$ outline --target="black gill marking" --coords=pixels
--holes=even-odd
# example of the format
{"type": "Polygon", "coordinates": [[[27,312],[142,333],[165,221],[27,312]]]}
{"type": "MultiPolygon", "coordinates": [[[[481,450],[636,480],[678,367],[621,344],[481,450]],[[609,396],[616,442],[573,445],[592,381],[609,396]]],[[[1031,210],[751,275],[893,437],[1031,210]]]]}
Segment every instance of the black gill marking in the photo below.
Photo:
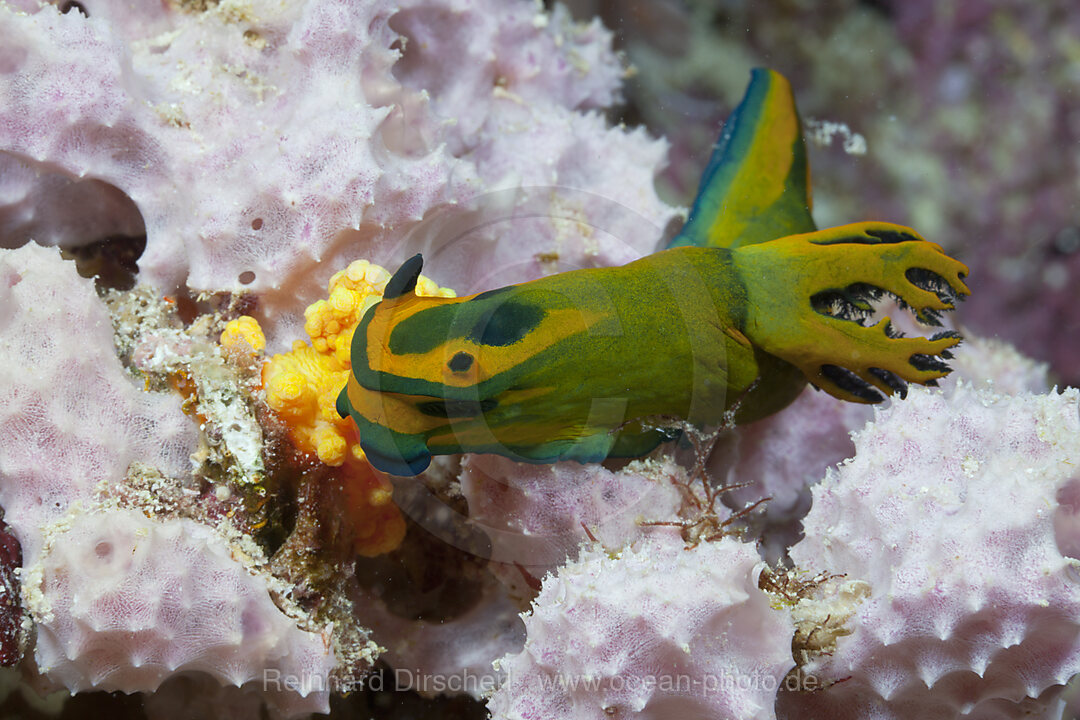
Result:
{"type": "Polygon", "coordinates": [[[918,370],[922,372],[934,372],[947,373],[951,372],[951,368],[945,362],[938,358],[927,354],[916,353],[910,356],[909,363],[918,370]]]}
{"type": "Polygon", "coordinates": [[[953,339],[961,340],[962,336],[960,333],[954,330],[945,330],[934,334],[930,339],[932,341],[938,341],[944,339],[953,339]]]}
{"type": "Polygon", "coordinates": [[[945,279],[937,273],[924,268],[912,267],[905,270],[905,275],[908,281],[922,290],[934,293],[940,301],[950,306],[954,305],[958,295],[945,279]]]}
{"type": "Polygon", "coordinates": [[[845,294],[859,302],[861,307],[865,307],[865,309],[872,309],[871,304],[878,301],[885,295],[885,291],[878,287],[868,283],[854,283],[845,288],[845,294]]]}
{"type": "Polygon", "coordinates": [[[874,245],[881,244],[895,244],[907,242],[918,241],[917,237],[900,231],[881,229],[866,229],[861,236],[857,234],[839,238],[811,240],[815,245],[859,244],[874,245]]]}
{"type": "Polygon", "coordinates": [[[821,374],[832,382],[843,391],[871,403],[881,403],[885,398],[877,389],[848,369],[830,364],[824,364],[820,370],[821,374]]]}
{"type": "Polygon", "coordinates": [[[858,308],[851,305],[839,290],[828,290],[814,294],[810,300],[812,308],[820,314],[843,319],[850,319],[857,314],[858,308]]]}
{"type": "Polygon", "coordinates": [[[448,363],[449,369],[454,372],[465,372],[473,365],[474,357],[465,352],[457,352],[448,363]]]}
{"type": "Polygon", "coordinates": [[[811,307],[820,314],[852,322],[863,325],[866,319],[872,314],[871,310],[860,306],[858,299],[843,291],[830,290],[817,293],[811,297],[811,307]]]}
{"type": "Polygon", "coordinates": [[[918,238],[908,233],[896,230],[878,229],[867,229],[864,234],[872,237],[877,238],[880,243],[889,244],[918,241],[918,238]]]}
{"type": "Polygon", "coordinates": [[[907,392],[907,383],[896,374],[884,369],[875,367],[870,367],[869,373],[880,380],[893,390],[902,399],[906,398],[907,392]]]}
{"type": "Polygon", "coordinates": [[[474,417],[495,408],[498,404],[497,400],[489,398],[481,400],[431,400],[418,403],[416,407],[422,414],[434,417],[451,418],[459,418],[474,417]]]}
{"type": "Polygon", "coordinates": [[[928,308],[924,308],[917,313],[917,318],[921,324],[933,327],[941,327],[943,324],[941,318],[942,316],[940,312],[934,309],[928,308]]]}
{"type": "Polygon", "coordinates": [[[841,290],[831,289],[817,293],[811,297],[811,304],[814,310],[821,314],[857,323],[861,326],[865,326],[866,321],[872,317],[874,312],[874,304],[886,294],[881,288],[865,283],[854,283],[841,290]]]}
{"type": "Polygon", "coordinates": [[[884,327],[884,331],[887,337],[891,339],[897,339],[904,338],[905,334],[900,330],[894,327],[890,321],[886,318],[884,327]]]}
{"type": "Polygon", "coordinates": [[[394,299],[414,292],[418,278],[422,269],[423,263],[422,255],[418,253],[404,262],[386,284],[383,299],[394,299]]]}
{"type": "Polygon", "coordinates": [[[927,387],[931,387],[936,388],[940,386],[936,379],[931,379],[921,383],[927,387]]]}

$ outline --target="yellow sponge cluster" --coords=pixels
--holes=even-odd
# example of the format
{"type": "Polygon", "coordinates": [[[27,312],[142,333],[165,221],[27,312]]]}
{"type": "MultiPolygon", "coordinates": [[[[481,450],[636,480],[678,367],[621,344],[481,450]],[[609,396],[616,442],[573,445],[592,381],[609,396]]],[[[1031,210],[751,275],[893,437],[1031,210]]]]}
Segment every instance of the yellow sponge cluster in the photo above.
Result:
{"type": "MultiPolygon", "coordinates": [[[[353,333],[364,313],[381,298],[390,274],[384,268],[360,259],[331,277],[328,288],[328,299],[315,302],[305,310],[305,328],[312,344],[297,340],[289,353],[274,355],[263,366],[262,376],[267,402],[288,424],[292,440],[298,449],[316,454],[324,464],[336,467],[343,466],[340,476],[349,506],[347,512],[354,520],[356,551],[364,555],[376,555],[396,548],[404,533],[404,522],[391,499],[392,487],[384,477],[372,471],[364,458],[355,424],[348,418],[341,418],[336,411],[337,396],[346,385],[351,366],[350,352],[353,333]]],[[[243,317],[228,325],[221,341],[235,343],[240,337],[256,348],[256,336],[243,317]]],[[[455,297],[453,290],[441,288],[428,278],[420,276],[415,290],[419,295],[455,297]]]]}
{"type": "Polygon", "coordinates": [[[221,346],[228,350],[249,353],[253,351],[257,353],[263,351],[266,345],[265,335],[255,318],[248,316],[241,316],[227,323],[219,341],[221,346]]]}

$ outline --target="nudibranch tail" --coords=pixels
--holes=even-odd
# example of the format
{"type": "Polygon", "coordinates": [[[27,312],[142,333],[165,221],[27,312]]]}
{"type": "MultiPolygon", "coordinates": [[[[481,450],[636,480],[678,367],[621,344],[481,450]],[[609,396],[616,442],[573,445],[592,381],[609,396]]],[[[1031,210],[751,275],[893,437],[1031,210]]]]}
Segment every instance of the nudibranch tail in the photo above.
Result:
{"type": "Polygon", "coordinates": [[[791,87],[786,78],[771,69],[758,68],[752,71],[752,78],[744,97],[727,121],[700,183],[699,190],[686,225],[669,246],[687,246],[734,248],[767,241],[789,235],[816,230],[811,214],[811,187],[804,139],[791,87]]]}
{"type": "Polygon", "coordinates": [[[945,254],[940,246],[925,240],[908,227],[868,221],[785,238],[737,250],[733,255],[748,288],[748,303],[752,312],[745,332],[754,344],[800,368],[811,382],[839,398],[856,402],[878,402],[893,393],[904,394],[907,382],[926,384],[948,374],[947,351],[961,341],[958,333],[944,332],[930,338],[898,336],[886,317],[871,326],[864,325],[872,311],[871,301],[887,293],[914,312],[925,324],[937,324],[938,313],[954,310],[956,300],[967,295],[966,266],[945,254]]]}

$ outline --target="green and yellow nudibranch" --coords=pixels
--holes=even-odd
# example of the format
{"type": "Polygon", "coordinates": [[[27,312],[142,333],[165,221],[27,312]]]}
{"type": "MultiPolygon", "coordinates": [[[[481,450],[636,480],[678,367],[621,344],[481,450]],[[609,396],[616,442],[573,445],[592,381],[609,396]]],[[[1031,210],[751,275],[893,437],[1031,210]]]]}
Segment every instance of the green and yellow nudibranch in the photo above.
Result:
{"type": "Polygon", "coordinates": [[[730,411],[736,422],[747,422],[783,409],[808,382],[841,399],[876,403],[893,393],[903,393],[907,382],[928,384],[950,372],[943,359],[960,338],[954,333],[908,338],[891,331],[887,318],[866,327],[872,300],[887,292],[907,305],[927,324],[969,292],[963,281],[968,269],[907,227],[879,222],[863,222],[819,231],[813,223],[806,151],[790,85],[775,71],[759,69],[721,136],[684,229],[666,249],[621,267],[576,270],[461,298],[423,297],[413,292],[423,263],[419,254],[404,263],[387,284],[383,299],[366,312],[352,338],[350,376],[337,401],[338,412],[355,420],[366,457],[376,468],[398,476],[422,473],[434,454],[494,453],[529,462],[599,462],[609,457],[639,457],[675,434],[655,427],[654,417],[677,417],[701,427],[719,425],[730,411]]]}

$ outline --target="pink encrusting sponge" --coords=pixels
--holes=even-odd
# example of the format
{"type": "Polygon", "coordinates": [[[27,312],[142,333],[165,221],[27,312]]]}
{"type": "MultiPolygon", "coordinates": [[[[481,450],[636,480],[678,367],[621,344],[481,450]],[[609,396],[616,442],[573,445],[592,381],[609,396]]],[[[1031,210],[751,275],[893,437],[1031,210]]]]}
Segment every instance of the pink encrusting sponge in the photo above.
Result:
{"type": "Polygon", "coordinates": [[[866,581],[870,592],[845,623],[851,635],[839,637],[831,653],[811,657],[805,669],[832,686],[822,692],[784,695],[781,717],[882,718],[1029,717],[1080,670],[1080,428],[1079,392],[1003,396],[962,384],[944,392],[913,388],[908,399],[877,413],[877,420],[855,436],[857,454],[813,489],[813,508],[805,521],[806,538],[792,549],[791,557],[801,570],[843,575],[846,581],[866,581]]]}
{"type": "Polygon", "coordinates": [[[600,548],[583,549],[578,561],[568,564],[546,578],[530,612],[524,616],[527,638],[523,652],[502,659],[499,664],[509,678],[488,701],[494,720],[608,720],[612,718],[663,720],[680,717],[744,719],[772,717],[777,687],[794,664],[791,654],[792,621],[786,607],[774,607],[757,582],[762,565],[753,546],[728,538],[687,547],[678,532],[654,535],[614,555],[600,548]]]}
{"type": "Polygon", "coordinates": [[[331,643],[332,627],[314,625],[318,632],[299,627],[297,613],[286,614],[288,585],[270,574],[266,557],[248,535],[179,515],[166,504],[167,496],[197,497],[189,456],[196,450],[196,425],[182,412],[179,395],[143,391],[117,358],[109,315],[93,288],[56,249],[29,244],[15,250],[0,250],[0,477],[0,498],[7,522],[22,548],[22,599],[35,628],[34,660],[45,682],[72,691],[153,691],[169,676],[200,671],[222,684],[263,692],[281,717],[295,717],[329,709],[329,676],[339,662],[331,643]],[[150,490],[132,483],[139,467],[160,479],[150,490]],[[143,505],[122,508],[120,498],[138,498],[143,505]]]}
{"type": "MultiPolygon", "coordinates": [[[[250,682],[265,690],[292,690],[302,697],[325,694],[326,678],[336,662],[332,651],[311,634],[303,631],[273,604],[263,576],[238,569],[235,550],[210,528],[190,519],[151,520],[138,510],[118,509],[77,516],[42,559],[40,598],[33,603],[39,620],[36,658],[40,669],[73,692],[95,689],[130,692],[156,687],[168,677],[179,672],[204,671],[224,685],[243,686],[250,682]]],[[[305,703],[281,691],[276,699],[279,710],[290,716],[325,705],[325,695],[305,703]]]]}

